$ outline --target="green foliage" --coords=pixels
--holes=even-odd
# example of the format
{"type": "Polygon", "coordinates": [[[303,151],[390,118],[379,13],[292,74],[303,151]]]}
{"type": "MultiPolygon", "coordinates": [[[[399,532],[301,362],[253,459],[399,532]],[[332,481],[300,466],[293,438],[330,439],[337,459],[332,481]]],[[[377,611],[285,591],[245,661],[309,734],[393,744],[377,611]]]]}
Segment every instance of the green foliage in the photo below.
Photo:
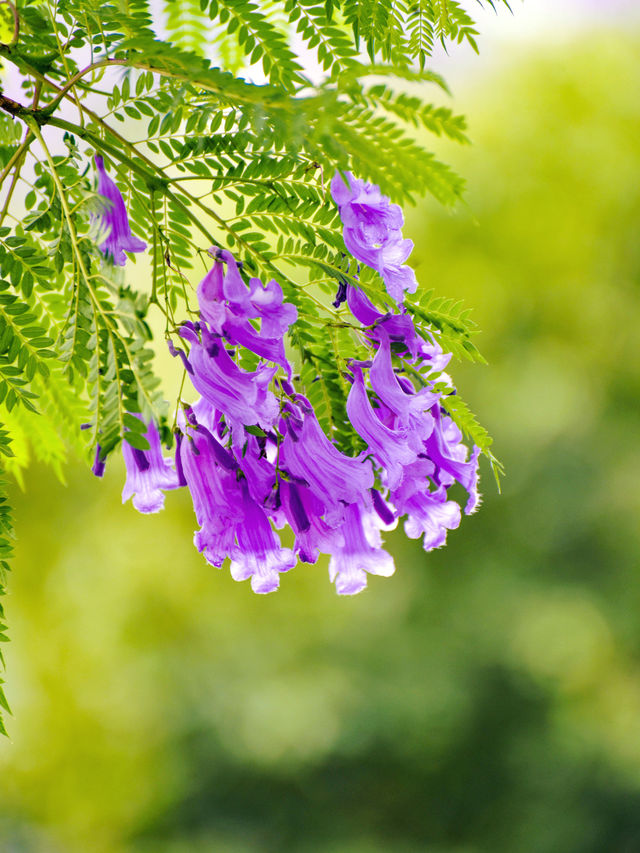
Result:
{"type": "Polygon", "coordinates": [[[14,643],[8,649],[13,741],[0,746],[0,850],[49,853],[289,853],[635,853],[640,835],[640,575],[639,338],[640,134],[636,133],[639,40],[599,29],[583,47],[534,42],[526,71],[520,50],[507,67],[459,87],[460,109],[473,107],[476,149],[456,148],[447,154],[470,180],[468,204],[454,217],[429,199],[410,215],[406,230],[427,284],[474,307],[490,369],[465,361],[453,373],[464,398],[490,423],[509,473],[502,498],[486,483],[482,508],[444,548],[428,554],[398,531],[389,537],[398,568],[392,582],[372,577],[367,595],[336,603],[322,564],[292,571],[278,596],[256,600],[202,561],[190,544],[194,521],[187,494],[173,491],[162,514],[143,518],[119,504],[124,466],[115,458],[100,483],[69,465],[67,489],[39,465],[26,476],[33,491],[13,495],[21,534],[7,601],[14,643]]]}
{"type": "MultiPolygon", "coordinates": [[[[3,475],[4,463],[13,456],[8,432],[0,426],[0,569],[0,643],[8,642],[7,627],[2,599],[6,592],[7,574],[10,569],[10,561],[13,555],[13,541],[14,537],[12,513],[11,507],[8,501],[7,484],[3,475]]],[[[7,734],[3,720],[3,711],[11,712],[2,687],[3,681],[0,677],[0,734],[7,734]]],[[[1,645],[0,648],[0,672],[4,671],[5,664],[1,645]]]]}
{"type": "MultiPolygon", "coordinates": [[[[68,450],[80,453],[86,461],[98,445],[103,460],[124,440],[141,450],[147,445],[136,412],[155,419],[169,442],[168,408],[154,372],[151,328],[159,318],[169,339],[193,313],[193,286],[207,263],[211,246],[230,248],[242,262],[246,275],[277,279],[300,317],[290,334],[298,390],[310,397],[329,436],[347,453],[362,449],[346,418],[346,358],[366,355],[357,330],[331,304],[340,281],[356,282],[379,307],[391,307],[380,276],[350,262],[328,183],[337,170],[351,169],[400,203],[427,193],[449,206],[463,193],[463,179],[414,138],[416,129],[460,143],[467,143],[465,119],[441,103],[426,103],[402,90],[407,80],[447,96],[445,81],[425,67],[435,41],[476,43],[474,23],[456,0],[268,0],[164,0],[162,21],[155,20],[148,0],[61,0],[56,4],[23,0],[15,28],[11,4],[2,4],[1,62],[13,65],[22,82],[20,103],[0,93],[0,413],[4,423],[6,470],[20,482],[30,459],[49,463],[60,477],[68,450]],[[133,232],[148,243],[148,258],[137,257],[150,286],[133,290],[124,272],[101,257],[95,215],[99,210],[90,163],[93,153],[100,153],[125,197],[133,232]],[[306,53],[318,61],[312,74],[302,59],[306,53]]],[[[456,356],[479,360],[467,312],[430,293],[409,309],[456,356]]],[[[466,409],[451,413],[488,454],[489,442],[466,409]]]]}

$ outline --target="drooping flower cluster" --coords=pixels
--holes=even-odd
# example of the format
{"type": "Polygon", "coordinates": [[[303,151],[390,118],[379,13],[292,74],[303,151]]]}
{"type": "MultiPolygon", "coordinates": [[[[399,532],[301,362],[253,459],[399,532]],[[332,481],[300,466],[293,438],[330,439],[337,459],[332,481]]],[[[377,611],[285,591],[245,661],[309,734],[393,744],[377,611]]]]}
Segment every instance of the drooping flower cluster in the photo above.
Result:
{"type": "Polygon", "coordinates": [[[270,592],[279,586],[279,574],[292,568],[298,560],[315,563],[320,553],[332,554],[330,571],[340,593],[355,593],[366,585],[366,571],[387,575],[394,569],[390,556],[379,548],[380,520],[374,510],[372,492],[374,477],[371,463],[363,454],[355,458],[343,455],[325,435],[307,398],[296,392],[291,382],[292,367],[285,353],[284,336],[298,315],[294,305],[284,302],[281,288],[273,279],[265,286],[256,278],[245,285],[235,260],[228,251],[219,251],[212,269],[199,286],[200,322],[184,324],[181,333],[190,350],[182,355],[193,386],[202,396],[183,416],[177,456],[178,468],[191,492],[199,528],[193,541],[209,562],[218,567],[229,556],[232,576],[238,580],[250,578],[255,592],[270,592]],[[244,370],[232,358],[238,345],[263,358],[255,371],[244,370]],[[290,526],[295,536],[293,548],[283,547],[274,529],[290,526]]]}
{"type": "MultiPolygon", "coordinates": [[[[339,594],[355,594],[367,586],[367,574],[390,576],[394,571],[393,559],[382,547],[381,533],[403,520],[407,536],[421,539],[426,551],[444,545],[448,531],[460,525],[461,507],[447,495],[449,487],[458,482],[468,491],[465,513],[473,512],[478,502],[478,448],[470,455],[447,409],[447,396],[455,391],[444,371],[449,360],[432,332],[418,328],[402,304],[395,312],[381,313],[360,289],[342,281],[339,303],[345,300],[372,357],[348,362],[347,381],[351,384],[346,406],[349,422],[367,446],[357,457],[344,454],[326,435],[309,400],[298,390],[284,341],[297,316],[295,305],[284,301],[282,289],[276,281],[245,280],[237,262],[229,251],[214,249],[213,265],[198,287],[199,320],[181,325],[179,346],[169,342],[172,355],[180,357],[199,399],[178,412],[175,466],[163,458],[156,426],[149,423],[146,436],[151,449],[143,451],[124,445],[127,479],[122,500],[130,498],[141,512],[155,512],[163,507],[162,490],[186,485],[191,493],[198,526],[193,542],[209,563],[220,568],[228,557],[232,576],[237,580],[250,579],[254,592],[267,593],[278,588],[280,576],[298,562],[316,563],[321,553],[329,555],[329,574],[339,594]],[[294,533],[291,547],[283,545],[277,531],[287,527],[294,533]],[[252,370],[242,354],[253,353],[252,370]]],[[[412,245],[401,237],[402,212],[374,187],[350,177],[350,191],[337,175],[331,186],[345,223],[345,243],[358,259],[378,269],[398,303],[415,282],[412,271],[401,265],[412,245]]]]}

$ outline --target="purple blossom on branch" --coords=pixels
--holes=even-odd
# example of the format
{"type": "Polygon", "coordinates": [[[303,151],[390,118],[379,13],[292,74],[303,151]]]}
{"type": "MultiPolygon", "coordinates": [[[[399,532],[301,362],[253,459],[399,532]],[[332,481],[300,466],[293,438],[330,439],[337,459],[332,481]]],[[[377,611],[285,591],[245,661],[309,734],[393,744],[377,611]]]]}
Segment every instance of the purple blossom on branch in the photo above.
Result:
{"type": "Polygon", "coordinates": [[[101,234],[105,235],[99,247],[102,252],[114,265],[124,266],[127,260],[125,252],[137,253],[145,250],[147,244],[131,233],[128,216],[122,195],[116,184],[107,174],[102,156],[96,155],[94,160],[98,175],[97,191],[103,202],[103,209],[96,217],[99,221],[101,234]]]}
{"type": "Polygon", "coordinates": [[[412,240],[402,238],[403,213],[399,206],[391,203],[388,197],[384,196],[376,185],[355,178],[350,172],[345,172],[348,184],[338,172],[331,181],[331,193],[338,207],[343,224],[343,235],[346,248],[359,261],[377,271],[384,280],[388,293],[398,305],[402,304],[405,291],[412,293],[418,288],[414,271],[405,264],[413,248],[412,240]]]}
{"type": "Polygon", "coordinates": [[[373,535],[373,544],[367,537],[361,511],[357,504],[351,504],[346,508],[344,524],[341,529],[341,537],[334,549],[329,564],[330,579],[335,582],[337,593],[350,596],[361,591],[367,586],[367,573],[388,577],[394,573],[395,567],[392,557],[380,547],[380,543],[377,537],[373,535]]]}
{"type": "Polygon", "coordinates": [[[125,439],[122,444],[122,452],[126,467],[126,480],[122,494],[123,503],[132,498],[133,505],[141,513],[156,513],[164,508],[164,491],[179,487],[178,476],[171,459],[163,458],[159,434],[156,426],[151,420],[144,435],[150,446],[148,450],[135,449],[125,439]]]}
{"type": "Polygon", "coordinates": [[[242,502],[243,519],[237,528],[237,537],[238,547],[230,566],[230,571],[233,578],[239,581],[250,578],[253,591],[257,593],[270,593],[279,587],[279,573],[288,571],[295,566],[297,559],[292,550],[281,546],[279,540],[271,526],[265,510],[252,500],[245,481],[242,486],[242,502]]]}
{"type": "Polygon", "coordinates": [[[357,503],[367,500],[367,491],[373,484],[373,474],[371,464],[363,455],[353,458],[341,453],[328,439],[319,423],[312,407],[307,399],[298,394],[298,406],[289,409],[285,418],[285,435],[280,448],[282,463],[292,476],[307,484],[324,506],[325,516],[331,524],[342,516],[343,504],[357,503]]]}
{"type": "MultiPolygon", "coordinates": [[[[346,415],[366,448],[353,457],[342,452],[324,430],[310,401],[300,393],[284,340],[297,318],[297,307],[285,301],[280,284],[252,278],[246,283],[242,267],[227,249],[210,249],[213,265],[198,286],[199,319],[181,324],[182,349],[169,340],[170,353],[181,358],[187,375],[201,399],[178,409],[175,466],[162,456],[158,431],[153,422],[147,427],[148,452],[122,445],[128,474],[123,493],[141,512],[156,512],[164,506],[164,489],[188,486],[198,524],[193,543],[210,564],[220,568],[228,558],[233,579],[250,580],[253,591],[266,594],[278,588],[281,573],[289,571],[297,562],[316,563],[322,553],[329,555],[329,573],[339,595],[353,595],[366,587],[368,574],[388,576],[396,570],[391,556],[382,548],[381,531],[396,526],[401,518],[408,537],[419,538],[427,552],[445,544],[447,532],[460,524],[461,507],[447,496],[449,487],[458,481],[468,491],[467,514],[478,504],[478,447],[470,453],[447,410],[448,378],[442,372],[449,361],[434,332],[417,324],[402,303],[405,290],[415,291],[415,276],[404,264],[413,245],[401,236],[402,212],[374,187],[348,175],[349,186],[337,175],[331,187],[345,225],[345,243],[355,258],[379,271],[399,308],[386,313],[379,311],[361,290],[342,280],[334,305],[346,301],[370,354],[366,361],[348,361],[346,415]],[[294,533],[293,548],[283,547],[276,531],[288,525],[294,533]],[[244,369],[246,353],[252,353],[253,370],[244,369]]],[[[94,470],[99,476],[104,467],[98,447],[94,470]]]]}

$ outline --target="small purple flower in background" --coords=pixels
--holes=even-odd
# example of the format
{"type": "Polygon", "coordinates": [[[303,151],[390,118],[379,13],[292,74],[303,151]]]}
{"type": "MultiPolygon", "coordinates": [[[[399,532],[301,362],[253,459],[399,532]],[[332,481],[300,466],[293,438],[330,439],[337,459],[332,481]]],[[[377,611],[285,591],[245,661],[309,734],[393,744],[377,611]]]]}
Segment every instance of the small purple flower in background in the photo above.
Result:
{"type": "Polygon", "coordinates": [[[331,181],[331,193],[338,207],[344,227],[343,234],[345,245],[354,258],[377,271],[383,279],[389,295],[399,305],[403,302],[405,290],[412,293],[418,288],[414,271],[405,264],[413,248],[412,240],[402,238],[403,213],[399,206],[391,203],[388,197],[382,195],[379,187],[355,178],[347,171],[348,186],[338,172],[331,181]]]}
{"type": "Polygon", "coordinates": [[[175,489],[180,485],[178,475],[173,466],[172,460],[163,458],[158,430],[152,420],[144,434],[150,446],[149,450],[141,450],[134,448],[125,440],[122,444],[122,451],[127,473],[122,495],[123,503],[132,498],[133,505],[141,513],[156,513],[164,508],[164,490],[175,489]]]}
{"type": "Polygon", "coordinates": [[[101,234],[107,234],[99,247],[102,252],[115,265],[124,266],[127,260],[125,252],[141,252],[145,250],[147,243],[132,235],[124,201],[121,193],[114,181],[107,174],[102,156],[96,155],[94,159],[98,174],[98,182],[97,191],[104,201],[104,208],[96,217],[100,223],[101,234]]]}

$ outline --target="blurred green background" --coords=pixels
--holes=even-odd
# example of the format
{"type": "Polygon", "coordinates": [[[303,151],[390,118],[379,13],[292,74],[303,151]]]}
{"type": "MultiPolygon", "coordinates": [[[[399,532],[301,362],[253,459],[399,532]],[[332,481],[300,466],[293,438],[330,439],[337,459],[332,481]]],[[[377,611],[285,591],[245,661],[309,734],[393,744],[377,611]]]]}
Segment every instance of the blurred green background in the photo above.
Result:
{"type": "Polygon", "coordinates": [[[204,563],[191,545],[194,521],[187,494],[171,494],[164,514],[144,518],[120,503],[123,469],[112,463],[103,482],[81,467],[70,468],[66,488],[46,469],[33,468],[15,502],[19,544],[6,607],[13,640],[7,651],[11,742],[0,742],[0,850],[4,853],[277,853],[636,853],[640,848],[640,385],[638,341],[640,324],[640,38],[601,30],[574,43],[518,51],[456,92],[455,107],[470,114],[473,148],[440,150],[469,180],[468,205],[450,213],[427,201],[408,215],[420,282],[473,305],[489,367],[455,365],[452,371],[463,393],[492,432],[508,473],[501,497],[485,468],[483,508],[450,536],[448,548],[428,555],[397,532],[390,539],[399,570],[393,579],[372,579],[366,593],[352,599],[337,598],[322,566],[296,568],[274,596],[260,597],[204,563]]]}

